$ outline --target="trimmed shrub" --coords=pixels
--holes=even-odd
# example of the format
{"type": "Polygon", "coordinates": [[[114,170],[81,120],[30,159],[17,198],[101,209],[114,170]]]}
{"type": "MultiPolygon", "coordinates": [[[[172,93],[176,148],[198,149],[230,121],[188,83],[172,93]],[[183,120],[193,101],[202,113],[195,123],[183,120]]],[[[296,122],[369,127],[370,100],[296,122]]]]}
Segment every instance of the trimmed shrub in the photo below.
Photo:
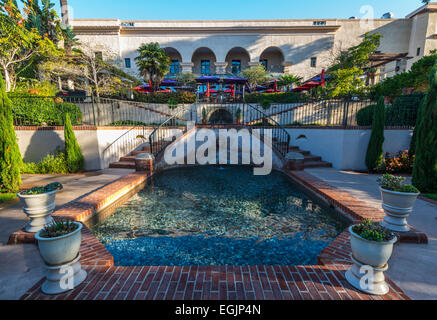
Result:
{"type": "Polygon", "coordinates": [[[430,87],[427,93],[424,104],[420,113],[420,117],[418,120],[417,125],[416,152],[416,157],[413,172],[413,185],[417,187],[422,193],[432,193],[437,191],[437,61],[430,75],[430,87]]]}
{"type": "Polygon", "coordinates": [[[309,100],[307,96],[301,93],[295,92],[285,92],[283,93],[254,93],[245,95],[245,101],[248,103],[259,103],[265,100],[269,100],[272,103],[290,103],[305,102],[309,100]]]}
{"type": "Polygon", "coordinates": [[[356,115],[357,121],[358,126],[371,126],[373,121],[373,115],[376,105],[370,105],[366,107],[359,110],[356,115]]]}
{"type": "Polygon", "coordinates": [[[422,113],[425,107],[426,102],[426,98],[424,97],[421,102],[417,113],[417,117],[416,122],[413,133],[412,138],[410,143],[409,154],[410,157],[416,154],[416,145],[418,125],[419,119],[423,118],[422,117],[422,113]]]}
{"type": "Polygon", "coordinates": [[[142,93],[134,92],[134,100],[140,102],[150,103],[163,104],[168,104],[169,100],[177,104],[192,104],[196,102],[196,94],[189,92],[180,91],[176,92],[159,92],[151,93],[145,94],[147,93],[142,93]]]}
{"type": "Polygon", "coordinates": [[[20,171],[22,164],[21,154],[17,142],[17,140],[13,125],[12,106],[11,102],[7,96],[2,75],[0,74],[0,192],[9,192],[13,193],[18,192],[21,181],[20,171]]]}
{"type": "Polygon", "coordinates": [[[65,174],[69,173],[66,160],[65,153],[64,151],[59,151],[54,155],[49,154],[40,161],[41,162],[35,163],[36,162],[23,163],[22,173],[27,174],[65,174]]]}
{"type": "Polygon", "coordinates": [[[82,113],[79,107],[74,104],[61,102],[57,101],[61,98],[44,97],[40,97],[33,95],[18,95],[13,93],[8,95],[12,101],[13,107],[12,107],[14,122],[15,125],[34,125],[39,126],[43,125],[54,126],[62,126],[66,113],[70,114],[71,121],[73,125],[78,125],[82,124],[82,113]]]}
{"type": "Polygon", "coordinates": [[[378,102],[378,103],[374,109],[372,131],[367,151],[366,158],[366,165],[369,171],[373,171],[381,166],[383,155],[384,132],[385,116],[385,106],[384,99],[385,98],[381,97],[378,102]]]}
{"type": "Polygon", "coordinates": [[[81,151],[80,147],[77,142],[71,123],[69,114],[68,113],[65,115],[64,130],[65,146],[65,150],[66,162],[69,173],[74,173],[79,172],[83,170],[84,162],[84,158],[81,151]]]}

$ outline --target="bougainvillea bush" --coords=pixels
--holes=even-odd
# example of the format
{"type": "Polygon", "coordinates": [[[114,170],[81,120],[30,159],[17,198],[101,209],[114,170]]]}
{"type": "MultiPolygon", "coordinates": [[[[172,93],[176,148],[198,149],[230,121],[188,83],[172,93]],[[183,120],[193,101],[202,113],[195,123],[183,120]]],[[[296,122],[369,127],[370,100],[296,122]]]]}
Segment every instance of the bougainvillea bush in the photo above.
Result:
{"type": "Polygon", "coordinates": [[[391,153],[386,153],[381,165],[377,170],[377,172],[382,173],[402,173],[411,174],[413,169],[415,156],[414,155],[410,155],[408,150],[400,151],[394,155],[389,154],[391,153]]]}

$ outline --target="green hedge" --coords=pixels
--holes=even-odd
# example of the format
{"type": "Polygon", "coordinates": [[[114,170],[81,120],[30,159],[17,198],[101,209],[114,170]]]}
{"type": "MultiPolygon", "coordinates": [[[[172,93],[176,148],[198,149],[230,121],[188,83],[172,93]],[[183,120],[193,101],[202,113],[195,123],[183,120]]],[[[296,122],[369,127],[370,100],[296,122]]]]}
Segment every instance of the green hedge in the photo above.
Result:
{"type": "Polygon", "coordinates": [[[65,114],[70,114],[72,123],[74,125],[78,125],[82,124],[82,113],[79,107],[74,104],[61,102],[57,102],[56,98],[48,97],[26,96],[22,96],[11,94],[9,96],[12,103],[12,108],[15,125],[34,125],[39,126],[43,125],[54,126],[62,126],[65,114]]]}
{"type": "Polygon", "coordinates": [[[360,126],[371,126],[373,121],[373,116],[374,110],[376,105],[370,105],[358,111],[356,116],[357,120],[357,124],[360,126]]]}
{"type": "Polygon", "coordinates": [[[23,163],[23,166],[21,170],[21,174],[65,174],[69,173],[66,160],[65,152],[60,150],[54,155],[49,154],[39,162],[35,163],[36,162],[23,163]]]}
{"type": "Polygon", "coordinates": [[[303,102],[308,101],[308,97],[302,93],[292,92],[286,92],[282,93],[258,93],[246,94],[245,97],[246,102],[251,103],[260,103],[263,101],[268,101],[271,103],[292,103],[303,102]]]}
{"type": "MultiPolygon", "coordinates": [[[[391,106],[386,106],[386,115],[385,126],[415,126],[417,118],[417,114],[420,103],[424,95],[420,93],[414,93],[414,94],[396,97],[391,106]]],[[[371,126],[373,121],[373,116],[375,105],[370,105],[362,109],[357,112],[357,122],[359,126],[371,126]]]]}
{"type": "Polygon", "coordinates": [[[188,92],[178,91],[180,92],[160,92],[145,94],[147,93],[142,93],[134,92],[134,100],[139,102],[152,103],[166,104],[170,101],[174,103],[183,104],[192,104],[196,102],[196,95],[192,93],[188,92]]]}

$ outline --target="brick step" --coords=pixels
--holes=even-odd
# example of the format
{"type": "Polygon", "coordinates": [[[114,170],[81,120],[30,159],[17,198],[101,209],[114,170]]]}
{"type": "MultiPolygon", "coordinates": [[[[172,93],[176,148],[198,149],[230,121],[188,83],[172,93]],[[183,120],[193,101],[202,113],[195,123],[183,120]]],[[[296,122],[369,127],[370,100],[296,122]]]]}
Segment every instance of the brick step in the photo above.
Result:
{"type": "Polygon", "coordinates": [[[149,151],[144,150],[142,151],[134,151],[130,153],[132,155],[130,156],[135,156],[139,154],[145,153],[149,153],[149,151]]]}
{"type": "Polygon", "coordinates": [[[304,157],[304,161],[305,163],[310,162],[315,162],[322,161],[322,158],[320,156],[306,155],[304,157]]]}
{"type": "Polygon", "coordinates": [[[115,162],[110,164],[109,167],[112,168],[130,169],[135,169],[135,163],[133,162],[128,162],[118,161],[120,162],[115,162]]]}
{"type": "Polygon", "coordinates": [[[326,167],[332,167],[332,164],[328,162],[322,161],[312,161],[308,162],[305,162],[304,164],[304,168],[309,168],[326,167]]]}
{"type": "Polygon", "coordinates": [[[120,158],[120,161],[123,162],[134,162],[136,157],[136,155],[133,155],[129,156],[124,156],[120,158]]]}
{"type": "Polygon", "coordinates": [[[293,152],[300,153],[305,156],[307,156],[311,155],[310,152],[311,151],[300,150],[299,147],[294,146],[290,146],[289,148],[289,152],[293,152]]]}

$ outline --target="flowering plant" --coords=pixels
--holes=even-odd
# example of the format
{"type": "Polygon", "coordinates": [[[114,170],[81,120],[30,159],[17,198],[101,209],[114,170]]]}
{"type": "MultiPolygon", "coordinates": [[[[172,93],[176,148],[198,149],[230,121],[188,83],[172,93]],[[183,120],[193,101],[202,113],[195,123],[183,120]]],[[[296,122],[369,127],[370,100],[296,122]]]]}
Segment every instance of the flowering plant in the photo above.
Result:
{"type": "Polygon", "coordinates": [[[382,162],[381,166],[377,170],[378,172],[383,173],[412,173],[414,163],[415,155],[409,155],[408,149],[404,151],[400,151],[395,155],[393,156],[388,153],[386,153],[385,157],[382,162]]]}

